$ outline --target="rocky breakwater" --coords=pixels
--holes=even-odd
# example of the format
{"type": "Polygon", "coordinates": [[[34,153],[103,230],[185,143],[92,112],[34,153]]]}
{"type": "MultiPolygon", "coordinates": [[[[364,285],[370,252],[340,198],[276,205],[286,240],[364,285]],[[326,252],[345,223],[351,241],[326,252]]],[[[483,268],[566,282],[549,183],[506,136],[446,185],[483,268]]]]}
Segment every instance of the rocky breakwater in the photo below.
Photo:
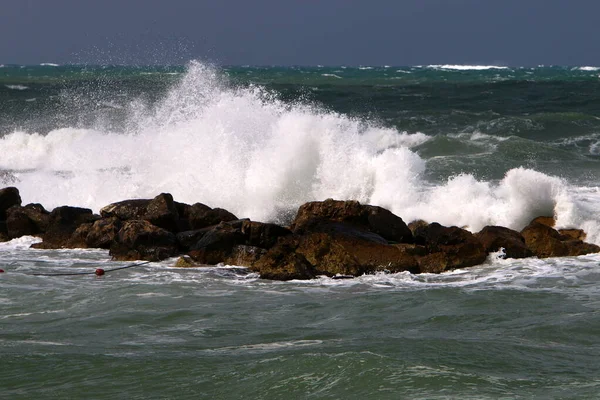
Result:
{"type": "Polygon", "coordinates": [[[290,227],[238,218],[228,211],[198,203],[192,205],[176,202],[170,194],[164,193],[152,199],[133,199],[111,204],[101,209],[98,216],[88,209],[64,206],[48,211],[40,204],[22,205],[18,189],[11,187],[0,190],[0,242],[26,235],[40,236],[43,241],[32,246],[38,248],[106,248],[115,260],[140,260],[157,261],[180,255],[176,267],[195,267],[222,263],[247,267],[267,279],[285,280],[313,278],[320,275],[333,276],[356,276],[380,271],[422,273],[438,273],[453,269],[470,267],[483,263],[489,253],[503,248],[508,258],[572,256],[600,252],[600,247],[584,242],[585,232],[575,229],[557,231],[553,227],[554,219],[546,217],[537,218],[520,232],[497,226],[488,226],[475,234],[457,227],[446,227],[434,222],[414,221],[408,225],[398,216],[383,208],[352,201],[327,200],[301,205],[290,227]]]}

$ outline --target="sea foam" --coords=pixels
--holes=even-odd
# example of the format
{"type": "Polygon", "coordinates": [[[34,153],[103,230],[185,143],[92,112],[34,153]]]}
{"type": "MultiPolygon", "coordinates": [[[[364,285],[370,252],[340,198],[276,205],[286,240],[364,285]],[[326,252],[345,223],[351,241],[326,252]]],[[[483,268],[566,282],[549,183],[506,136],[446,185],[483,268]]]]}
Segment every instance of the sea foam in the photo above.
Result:
{"type": "Polygon", "coordinates": [[[172,193],[176,200],[190,203],[199,202],[228,209],[238,216],[261,220],[286,222],[301,203],[329,198],[352,199],[389,208],[408,222],[418,218],[477,231],[486,225],[501,225],[519,230],[538,215],[555,215],[560,226],[586,226],[591,241],[599,242],[600,234],[590,200],[582,201],[564,180],[524,168],[511,169],[500,182],[479,181],[470,174],[452,176],[444,183],[429,182],[425,177],[427,162],[413,149],[432,138],[422,133],[411,134],[302,103],[285,103],[260,86],[233,87],[217,69],[194,61],[160,103],[150,106],[136,100],[128,106],[128,129],[117,132],[107,131],[100,125],[95,129],[61,128],[44,135],[27,132],[14,132],[0,138],[0,170],[9,170],[10,183],[0,173],[0,184],[18,186],[25,203],[38,202],[49,208],[65,204],[88,207],[95,211],[112,202],[130,198],[151,198],[162,192],[172,193]]]}

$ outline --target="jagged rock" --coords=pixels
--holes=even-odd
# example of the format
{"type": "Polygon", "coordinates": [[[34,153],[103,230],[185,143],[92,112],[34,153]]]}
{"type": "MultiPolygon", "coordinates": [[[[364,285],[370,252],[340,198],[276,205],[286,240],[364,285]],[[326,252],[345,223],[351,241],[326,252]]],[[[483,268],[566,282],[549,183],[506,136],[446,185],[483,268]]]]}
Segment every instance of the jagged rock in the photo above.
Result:
{"type": "Polygon", "coordinates": [[[213,227],[204,234],[197,243],[192,246],[189,254],[195,261],[206,264],[217,264],[223,262],[229,256],[236,245],[245,244],[245,237],[241,230],[241,225],[244,221],[236,221],[237,223],[229,223],[223,222],[213,227]]]}
{"type": "Polygon", "coordinates": [[[110,204],[104,207],[100,211],[100,213],[103,218],[116,217],[123,221],[132,220],[138,220],[143,218],[147,211],[147,208],[151,201],[148,199],[134,199],[130,200],[126,200],[110,204]]]}
{"type": "Polygon", "coordinates": [[[232,248],[229,256],[224,260],[224,263],[231,265],[250,267],[254,266],[267,252],[264,248],[254,246],[244,245],[237,245],[232,248]]]}
{"type": "Polygon", "coordinates": [[[582,229],[559,229],[558,232],[560,233],[563,238],[563,240],[571,240],[571,239],[584,241],[586,239],[587,235],[582,229]]]}
{"type": "Polygon", "coordinates": [[[166,193],[162,193],[149,202],[146,208],[146,212],[142,217],[154,225],[172,232],[177,232],[179,227],[179,214],[171,194],[166,193]]]}
{"type": "Polygon", "coordinates": [[[553,216],[540,216],[531,221],[533,222],[536,222],[547,226],[552,228],[554,227],[556,222],[553,216]]]}
{"type": "Polygon", "coordinates": [[[286,236],[282,238],[263,256],[251,267],[260,273],[262,278],[266,268],[268,276],[282,276],[286,279],[306,279],[313,275],[350,275],[354,276],[381,271],[397,272],[404,271],[416,271],[418,266],[415,254],[419,252],[414,245],[406,244],[390,245],[381,237],[373,233],[346,223],[332,222],[323,225],[333,229],[328,232],[312,232],[301,235],[286,236]],[[281,271],[277,271],[277,260],[281,260],[281,271]],[[285,255],[285,251],[292,254],[285,255]],[[334,227],[341,228],[335,231],[334,227]]]}
{"type": "Polygon", "coordinates": [[[275,245],[280,237],[284,237],[292,234],[292,232],[288,229],[275,224],[258,222],[246,220],[242,223],[241,231],[245,238],[245,244],[251,246],[268,249],[275,245]]]}
{"type": "Polygon", "coordinates": [[[338,274],[358,276],[363,274],[381,271],[397,272],[408,271],[416,271],[418,267],[416,258],[411,254],[394,245],[390,245],[364,239],[358,235],[354,237],[346,235],[333,235],[321,233],[310,233],[299,238],[296,252],[304,256],[307,261],[313,265],[315,272],[319,275],[333,276],[338,274]]]}
{"type": "Polygon", "coordinates": [[[177,244],[178,242],[179,248],[183,251],[189,251],[206,233],[210,231],[214,227],[209,227],[201,229],[181,232],[176,234],[177,244]]]}
{"type": "Polygon", "coordinates": [[[196,230],[218,224],[221,222],[226,222],[238,220],[237,217],[228,211],[220,208],[216,208],[212,209],[204,204],[196,203],[187,207],[181,207],[183,210],[182,219],[186,220],[189,225],[190,230],[196,230]]]}
{"type": "Polygon", "coordinates": [[[600,246],[593,244],[584,242],[580,240],[567,240],[563,242],[568,248],[568,256],[578,256],[587,254],[598,253],[600,252],[600,246]]]}
{"type": "Polygon", "coordinates": [[[122,227],[122,221],[116,217],[112,217],[108,218],[105,218],[95,221],[89,230],[89,231],[85,239],[86,247],[95,248],[109,249],[113,242],[117,241],[119,232],[122,227]]]}
{"type": "Polygon", "coordinates": [[[259,274],[261,278],[275,280],[311,279],[315,278],[317,275],[312,264],[306,260],[304,256],[295,252],[298,245],[296,241],[292,240],[288,237],[272,248],[255,263],[250,268],[259,274]]]}
{"type": "Polygon", "coordinates": [[[22,201],[20,196],[19,191],[16,187],[7,187],[0,190],[0,221],[7,220],[7,215],[6,211],[10,208],[14,206],[20,206],[22,201]]]}
{"type": "Polygon", "coordinates": [[[543,258],[548,257],[567,256],[569,252],[567,246],[562,242],[562,238],[559,232],[547,225],[539,222],[536,219],[521,231],[527,246],[537,257],[543,258]]]}
{"type": "Polygon", "coordinates": [[[416,244],[424,245],[424,238],[416,236],[416,232],[417,230],[428,226],[430,224],[429,223],[423,220],[416,220],[409,223],[408,227],[413,235],[416,244]]]}
{"type": "Polygon", "coordinates": [[[391,242],[406,243],[412,243],[414,240],[411,232],[402,219],[389,211],[380,207],[368,205],[362,205],[356,201],[338,201],[329,199],[322,202],[311,202],[303,204],[299,209],[297,214],[291,226],[291,230],[295,233],[300,234],[313,231],[315,227],[322,226],[323,222],[340,222],[355,226],[360,227],[376,234],[391,242]]]}
{"type": "Polygon", "coordinates": [[[7,212],[7,222],[6,220],[7,233],[10,238],[15,238],[27,235],[42,235],[48,228],[50,217],[50,213],[44,209],[44,207],[39,204],[29,204],[23,207],[17,206],[11,207],[7,212]]]}
{"type": "Polygon", "coordinates": [[[540,222],[536,219],[521,231],[521,233],[525,239],[528,248],[532,250],[536,256],[540,258],[568,256],[575,256],[600,252],[600,247],[592,244],[582,242],[581,240],[567,239],[556,230],[540,222]]]}
{"type": "Polygon", "coordinates": [[[463,229],[456,227],[446,227],[442,226],[438,223],[433,223],[426,226],[417,227],[415,230],[415,239],[416,243],[423,243],[428,252],[429,256],[422,257],[419,261],[420,272],[440,272],[448,270],[473,266],[483,263],[487,257],[487,253],[481,243],[477,240],[473,234],[463,229]],[[442,254],[433,256],[436,253],[442,254]]]}
{"type": "Polygon", "coordinates": [[[124,222],[118,234],[117,241],[112,243],[109,254],[116,260],[127,261],[138,260],[157,261],[174,256],[177,252],[177,248],[175,236],[173,233],[153,225],[149,222],[144,220],[130,220],[124,222]]]}
{"type": "Polygon", "coordinates": [[[87,241],[86,242],[87,237],[92,229],[93,223],[83,223],[74,231],[64,246],[64,247],[69,248],[88,248],[87,241]]]}
{"type": "Polygon", "coordinates": [[[179,257],[177,261],[173,267],[182,268],[191,268],[198,267],[199,265],[195,263],[191,257],[187,256],[183,256],[179,257]]]}
{"type": "Polygon", "coordinates": [[[43,242],[32,245],[33,248],[52,249],[70,247],[69,242],[73,234],[79,226],[85,223],[95,222],[99,217],[94,215],[90,209],[75,207],[63,206],[55,208],[50,214],[47,231],[42,235],[43,242]]]}
{"type": "Polygon", "coordinates": [[[526,245],[524,237],[518,232],[501,226],[486,226],[474,236],[482,243],[486,252],[495,252],[502,248],[503,248],[507,258],[523,258],[532,257],[535,255],[526,245]]]}

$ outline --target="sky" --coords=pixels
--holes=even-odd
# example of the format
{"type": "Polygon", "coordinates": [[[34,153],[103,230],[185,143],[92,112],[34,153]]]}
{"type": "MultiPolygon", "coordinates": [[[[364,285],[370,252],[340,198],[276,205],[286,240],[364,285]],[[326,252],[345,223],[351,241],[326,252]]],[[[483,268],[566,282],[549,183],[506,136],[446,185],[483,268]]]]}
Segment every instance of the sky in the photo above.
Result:
{"type": "Polygon", "coordinates": [[[183,64],[192,58],[223,65],[410,65],[451,64],[528,66],[545,65],[600,66],[600,0],[267,0],[0,0],[0,64],[77,63],[116,64],[183,64]]]}

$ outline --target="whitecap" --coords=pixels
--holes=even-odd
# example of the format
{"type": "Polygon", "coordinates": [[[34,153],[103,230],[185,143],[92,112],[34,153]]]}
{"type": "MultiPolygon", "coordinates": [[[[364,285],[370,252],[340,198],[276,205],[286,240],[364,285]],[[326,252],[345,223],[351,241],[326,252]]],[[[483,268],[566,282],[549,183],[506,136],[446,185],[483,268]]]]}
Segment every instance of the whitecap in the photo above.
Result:
{"type": "Polygon", "coordinates": [[[16,85],[5,85],[8,89],[17,90],[21,91],[29,89],[29,87],[22,85],[18,85],[18,84],[16,85]]]}

